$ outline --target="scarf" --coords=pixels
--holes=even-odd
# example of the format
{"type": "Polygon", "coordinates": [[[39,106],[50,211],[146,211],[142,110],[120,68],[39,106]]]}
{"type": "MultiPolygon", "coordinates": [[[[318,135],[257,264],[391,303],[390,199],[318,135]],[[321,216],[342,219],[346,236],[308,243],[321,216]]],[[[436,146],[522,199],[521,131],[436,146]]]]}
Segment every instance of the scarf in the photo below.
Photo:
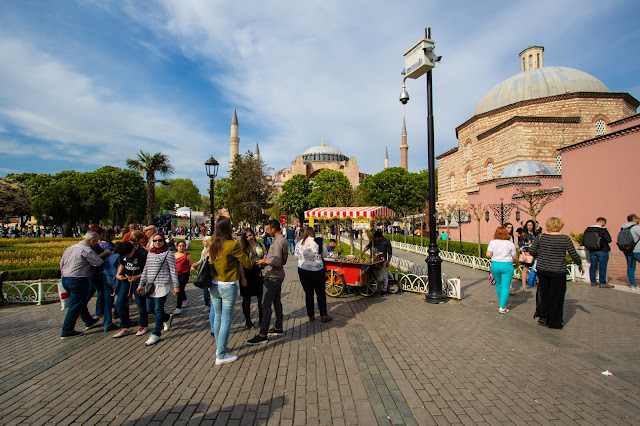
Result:
{"type": "Polygon", "coordinates": [[[154,243],[152,243],[153,245],[150,251],[152,253],[156,254],[160,254],[166,252],[169,248],[164,235],[163,233],[155,233],[151,238],[152,242],[156,237],[160,237],[163,239],[164,243],[162,247],[158,248],[156,247],[154,243]]]}

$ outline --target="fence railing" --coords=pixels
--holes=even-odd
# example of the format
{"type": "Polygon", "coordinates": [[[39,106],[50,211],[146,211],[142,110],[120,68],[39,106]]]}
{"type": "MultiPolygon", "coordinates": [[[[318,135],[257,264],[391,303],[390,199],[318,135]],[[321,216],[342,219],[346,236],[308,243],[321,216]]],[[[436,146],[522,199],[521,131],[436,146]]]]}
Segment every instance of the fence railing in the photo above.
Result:
{"type": "Polygon", "coordinates": [[[59,280],[54,281],[50,280],[38,280],[34,281],[14,282],[6,282],[2,283],[2,292],[3,300],[10,303],[36,303],[40,305],[46,302],[58,301],[60,298],[58,290],[58,283],[62,282],[59,280]]]}

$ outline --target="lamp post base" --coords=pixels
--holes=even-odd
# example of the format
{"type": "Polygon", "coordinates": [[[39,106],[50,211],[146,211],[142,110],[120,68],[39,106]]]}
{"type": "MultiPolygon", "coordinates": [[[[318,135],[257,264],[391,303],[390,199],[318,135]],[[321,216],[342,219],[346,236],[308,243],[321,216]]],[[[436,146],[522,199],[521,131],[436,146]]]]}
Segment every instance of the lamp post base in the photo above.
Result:
{"type": "MultiPolygon", "coordinates": [[[[446,303],[450,299],[443,293],[441,267],[442,260],[439,255],[439,250],[436,244],[430,245],[428,252],[428,257],[424,260],[427,264],[427,269],[429,285],[429,290],[425,297],[426,302],[434,304],[446,303]]],[[[435,239],[430,240],[435,242],[435,239]]]]}

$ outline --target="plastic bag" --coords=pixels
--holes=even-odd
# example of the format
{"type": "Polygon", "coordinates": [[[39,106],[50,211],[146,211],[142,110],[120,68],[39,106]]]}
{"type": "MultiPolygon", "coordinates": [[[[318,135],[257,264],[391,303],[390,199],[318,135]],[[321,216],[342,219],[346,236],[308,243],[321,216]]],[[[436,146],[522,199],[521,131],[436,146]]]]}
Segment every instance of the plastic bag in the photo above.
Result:
{"type": "Polygon", "coordinates": [[[66,292],[66,291],[62,285],[62,282],[58,282],[57,285],[61,306],[61,310],[63,310],[68,307],[69,300],[70,296],[68,292],[66,292]]]}

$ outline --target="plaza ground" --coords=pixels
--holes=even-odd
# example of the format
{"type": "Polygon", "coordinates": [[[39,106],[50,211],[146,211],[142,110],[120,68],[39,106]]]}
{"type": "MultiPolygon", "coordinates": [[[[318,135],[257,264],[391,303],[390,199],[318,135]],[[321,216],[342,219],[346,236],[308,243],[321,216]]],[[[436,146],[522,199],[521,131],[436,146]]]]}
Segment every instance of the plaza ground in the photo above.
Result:
{"type": "MultiPolygon", "coordinates": [[[[215,348],[202,307],[202,291],[188,285],[189,304],[157,346],[144,347],[145,337],[114,338],[97,328],[76,339],[59,340],[64,313],[58,303],[41,306],[10,305],[0,308],[0,424],[11,424],[243,424],[639,424],[640,416],[639,294],[569,283],[565,306],[565,329],[553,330],[538,326],[533,317],[535,292],[521,292],[509,298],[509,314],[499,315],[495,288],[488,284],[487,273],[444,263],[443,273],[462,277],[463,299],[440,305],[426,304],[423,296],[407,292],[381,297],[347,296],[328,300],[333,323],[307,322],[303,291],[297,278],[295,258],[290,258],[283,290],[286,336],[270,339],[266,345],[248,346],[243,342],[256,333],[246,330],[238,301],[228,349],[240,358],[232,364],[214,366],[215,348]]],[[[422,257],[394,250],[397,255],[422,261],[422,257]]],[[[174,309],[175,297],[169,296],[167,309],[174,309]]],[[[251,311],[256,319],[255,301],[251,311]]],[[[85,329],[80,320],[76,329],[85,329]]]]}

